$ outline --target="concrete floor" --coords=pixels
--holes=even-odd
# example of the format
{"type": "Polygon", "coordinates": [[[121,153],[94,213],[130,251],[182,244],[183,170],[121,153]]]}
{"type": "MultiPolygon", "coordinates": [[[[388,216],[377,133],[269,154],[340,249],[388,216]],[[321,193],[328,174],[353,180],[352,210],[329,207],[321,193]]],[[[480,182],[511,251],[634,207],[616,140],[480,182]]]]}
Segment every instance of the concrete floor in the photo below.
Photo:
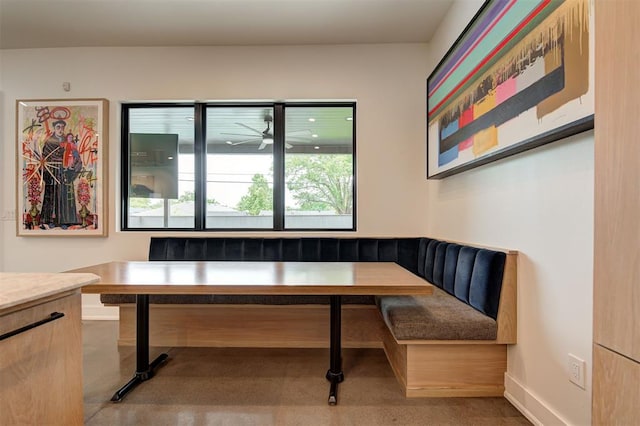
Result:
{"type": "Polygon", "coordinates": [[[530,425],[528,421],[504,398],[435,398],[405,399],[381,349],[345,349],[343,353],[345,380],[339,387],[337,406],[327,406],[329,385],[324,376],[328,366],[328,349],[176,348],[152,348],[150,354],[152,359],[162,351],[169,353],[169,359],[152,380],[143,383],[118,404],[109,401],[114,391],[129,380],[135,368],[134,348],[117,348],[117,321],[83,321],[84,356],[84,413],[86,425],[357,425],[530,425]]]}

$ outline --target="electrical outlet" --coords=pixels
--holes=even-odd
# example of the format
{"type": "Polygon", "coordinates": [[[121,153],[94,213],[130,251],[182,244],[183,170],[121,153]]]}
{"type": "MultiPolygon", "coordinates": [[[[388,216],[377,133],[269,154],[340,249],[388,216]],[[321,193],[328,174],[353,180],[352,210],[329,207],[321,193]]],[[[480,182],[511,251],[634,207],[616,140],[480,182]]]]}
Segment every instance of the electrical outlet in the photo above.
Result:
{"type": "Polygon", "coordinates": [[[0,216],[0,220],[5,221],[11,221],[15,220],[15,211],[13,210],[4,210],[3,212],[2,210],[2,215],[0,216]]]}
{"type": "Polygon", "coordinates": [[[569,380],[581,388],[585,390],[585,383],[586,365],[585,361],[571,354],[568,354],[569,380]]]}

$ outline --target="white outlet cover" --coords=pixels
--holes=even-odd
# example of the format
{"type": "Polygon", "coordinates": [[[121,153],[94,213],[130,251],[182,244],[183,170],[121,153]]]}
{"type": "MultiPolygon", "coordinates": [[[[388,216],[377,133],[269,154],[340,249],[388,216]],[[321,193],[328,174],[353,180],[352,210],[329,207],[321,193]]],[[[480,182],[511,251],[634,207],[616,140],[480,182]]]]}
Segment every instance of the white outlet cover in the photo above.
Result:
{"type": "Polygon", "coordinates": [[[580,388],[585,389],[586,362],[572,354],[568,354],[568,368],[569,380],[580,388]]]}
{"type": "Polygon", "coordinates": [[[15,220],[15,211],[13,210],[3,210],[2,213],[1,217],[0,215],[0,220],[5,221],[11,221],[15,220]]]}

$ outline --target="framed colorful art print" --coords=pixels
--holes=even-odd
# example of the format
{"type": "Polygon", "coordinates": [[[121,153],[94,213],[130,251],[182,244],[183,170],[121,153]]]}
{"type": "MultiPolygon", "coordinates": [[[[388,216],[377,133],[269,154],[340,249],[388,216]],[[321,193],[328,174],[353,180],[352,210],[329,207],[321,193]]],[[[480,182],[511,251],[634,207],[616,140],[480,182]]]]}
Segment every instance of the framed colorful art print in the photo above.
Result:
{"type": "Polygon", "coordinates": [[[17,236],[107,236],[107,183],[108,99],[53,99],[49,100],[16,100],[17,168],[17,236]]]}
{"type": "Polygon", "coordinates": [[[427,178],[440,179],[593,128],[594,100],[594,59],[593,14],[590,0],[487,0],[427,80],[427,178]]]}

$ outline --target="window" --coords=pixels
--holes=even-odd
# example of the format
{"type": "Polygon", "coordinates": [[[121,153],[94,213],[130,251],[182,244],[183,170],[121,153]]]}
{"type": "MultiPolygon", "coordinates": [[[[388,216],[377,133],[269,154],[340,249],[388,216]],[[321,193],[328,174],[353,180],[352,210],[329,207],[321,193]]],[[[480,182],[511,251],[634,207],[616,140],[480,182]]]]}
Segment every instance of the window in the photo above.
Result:
{"type": "Polygon", "coordinates": [[[284,157],[285,185],[285,228],[321,228],[338,229],[351,228],[353,220],[353,106],[326,108],[304,107],[290,107],[285,110],[285,153],[284,157]]]}
{"type": "Polygon", "coordinates": [[[128,121],[126,143],[126,153],[122,156],[127,162],[126,185],[126,227],[133,229],[140,228],[171,228],[175,229],[194,228],[194,216],[194,107],[147,107],[127,109],[128,121]]]}
{"type": "Polygon", "coordinates": [[[213,104],[196,103],[192,104],[124,104],[122,108],[122,230],[355,230],[355,103],[309,103],[213,104]]]}

